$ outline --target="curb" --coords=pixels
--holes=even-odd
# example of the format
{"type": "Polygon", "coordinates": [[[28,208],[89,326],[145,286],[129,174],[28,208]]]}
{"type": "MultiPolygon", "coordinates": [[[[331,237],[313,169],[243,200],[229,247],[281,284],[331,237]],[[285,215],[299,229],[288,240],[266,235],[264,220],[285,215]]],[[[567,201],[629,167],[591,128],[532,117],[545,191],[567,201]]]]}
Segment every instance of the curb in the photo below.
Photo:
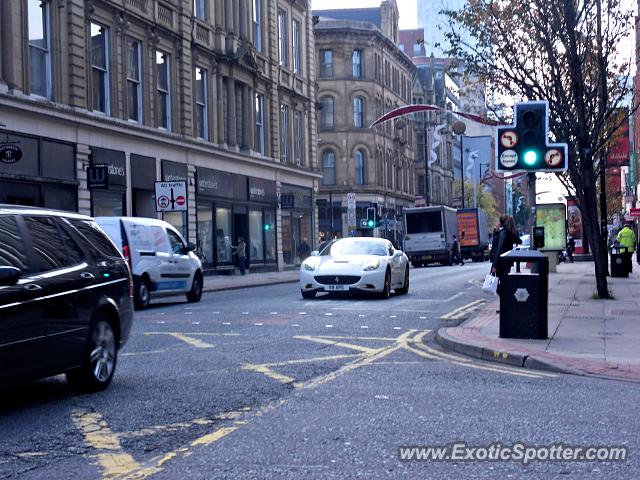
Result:
{"type": "Polygon", "coordinates": [[[534,355],[526,354],[521,352],[505,350],[497,350],[483,347],[479,345],[461,341],[447,333],[446,330],[452,327],[445,327],[438,329],[435,335],[435,340],[439,345],[445,349],[490,362],[506,364],[519,367],[540,370],[584,376],[589,374],[582,371],[574,369],[558,363],[539,358],[534,355]]]}
{"type": "Polygon", "coordinates": [[[259,283],[246,285],[237,285],[215,286],[203,286],[203,293],[208,292],[213,292],[231,290],[235,290],[249,288],[253,288],[265,286],[270,285],[274,285],[292,283],[296,283],[300,280],[296,279],[294,280],[277,280],[263,283],[259,283]]]}

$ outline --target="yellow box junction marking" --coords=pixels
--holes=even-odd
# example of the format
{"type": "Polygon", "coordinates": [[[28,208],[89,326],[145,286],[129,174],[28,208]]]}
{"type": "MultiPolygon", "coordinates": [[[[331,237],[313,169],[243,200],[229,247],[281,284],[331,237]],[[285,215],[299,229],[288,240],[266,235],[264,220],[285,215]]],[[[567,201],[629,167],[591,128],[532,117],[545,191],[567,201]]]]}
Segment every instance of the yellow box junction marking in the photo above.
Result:
{"type": "Polygon", "coordinates": [[[487,302],[482,299],[480,299],[465,305],[457,308],[447,313],[440,318],[446,320],[454,320],[462,318],[466,314],[479,307],[482,304],[487,302]]]}
{"type": "MultiPolygon", "coordinates": [[[[378,349],[374,349],[369,347],[365,347],[360,345],[356,345],[327,338],[311,336],[294,336],[293,339],[305,340],[314,342],[324,344],[340,347],[362,352],[368,354],[375,353],[378,349]]],[[[356,337],[352,337],[355,339],[356,337]]]]}

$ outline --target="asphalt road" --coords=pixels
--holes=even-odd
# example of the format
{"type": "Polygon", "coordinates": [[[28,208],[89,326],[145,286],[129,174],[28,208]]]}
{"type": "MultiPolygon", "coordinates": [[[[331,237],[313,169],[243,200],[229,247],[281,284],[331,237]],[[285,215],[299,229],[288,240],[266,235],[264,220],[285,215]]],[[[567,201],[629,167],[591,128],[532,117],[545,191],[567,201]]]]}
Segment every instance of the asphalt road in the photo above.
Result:
{"type": "Polygon", "coordinates": [[[430,339],[438,327],[459,323],[486,299],[479,287],[489,264],[468,264],[461,266],[412,269],[410,294],[381,301],[364,296],[301,298],[297,284],[285,284],[205,294],[199,304],[187,304],[181,299],[164,300],[137,314],[132,339],[121,353],[114,381],[107,392],[81,396],[69,390],[62,376],[0,392],[0,478],[56,478],[261,479],[265,478],[310,479],[445,478],[640,478],[638,384],[526,370],[478,361],[441,351],[430,339]],[[444,445],[458,441],[474,446],[512,443],[627,446],[630,458],[624,462],[535,462],[525,466],[513,461],[400,462],[399,446],[444,445]]]}

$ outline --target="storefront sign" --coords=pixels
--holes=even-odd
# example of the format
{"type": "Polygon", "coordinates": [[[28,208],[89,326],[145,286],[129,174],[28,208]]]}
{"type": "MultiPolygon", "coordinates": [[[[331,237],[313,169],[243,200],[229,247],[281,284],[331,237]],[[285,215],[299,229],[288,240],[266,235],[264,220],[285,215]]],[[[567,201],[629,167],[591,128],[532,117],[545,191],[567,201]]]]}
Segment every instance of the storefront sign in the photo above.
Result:
{"type": "Polygon", "coordinates": [[[276,204],[277,202],[276,186],[275,182],[267,180],[250,177],[248,179],[248,196],[249,200],[276,204]]]}
{"type": "Polygon", "coordinates": [[[291,209],[295,208],[295,195],[293,194],[282,194],[280,198],[280,204],[282,209],[291,209]]]}
{"type": "Polygon", "coordinates": [[[181,181],[179,182],[155,182],[156,208],[157,212],[187,211],[187,189],[186,182],[181,181]]]}
{"type": "Polygon", "coordinates": [[[97,148],[91,148],[91,166],[106,166],[108,173],[108,182],[110,186],[117,185],[126,186],[127,182],[126,175],[126,168],[125,153],[123,152],[97,148]]]}
{"type": "MultiPolygon", "coordinates": [[[[227,173],[204,168],[198,168],[196,173],[197,179],[197,193],[200,195],[215,197],[232,198],[237,198],[240,193],[234,192],[235,188],[235,177],[237,176],[227,173]]],[[[246,179],[244,183],[246,186],[246,179]]],[[[246,196],[241,199],[244,200],[246,196]]]]}
{"type": "Polygon", "coordinates": [[[2,143],[0,146],[0,162],[7,164],[13,164],[19,161],[22,157],[22,150],[16,145],[12,143],[2,143]]]}
{"type": "Polygon", "coordinates": [[[87,186],[89,190],[105,189],[109,189],[109,169],[107,165],[94,165],[87,168],[87,186]]]}
{"type": "Polygon", "coordinates": [[[166,182],[186,182],[188,177],[188,172],[187,165],[180,163],[167,160],[162,160],[161,164],[162,168],[162,179],[166,182]]]}

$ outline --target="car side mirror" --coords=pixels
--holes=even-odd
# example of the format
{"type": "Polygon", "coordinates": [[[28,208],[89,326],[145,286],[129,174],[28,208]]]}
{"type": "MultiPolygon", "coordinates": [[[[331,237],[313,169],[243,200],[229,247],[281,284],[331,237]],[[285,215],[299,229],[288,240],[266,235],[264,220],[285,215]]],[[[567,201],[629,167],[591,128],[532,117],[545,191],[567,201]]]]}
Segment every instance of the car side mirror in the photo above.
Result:
{"type": "Polygon", "coordinates": [[[195,244],[191,242],[188,242],[186,246],[183,249],[183,254],[186,254],[190,252],[195,250],[196,248],[195,244]]]}
{"type": "Polygon", "coordinates": [[[310,253],[311,256],[320,256],[320,254],[318,250],[315,250],[310,253]]]}
{"type": "Polygon", "coordinates": [[[14,267],[2,266],[0,269],[0,286],[8,286],[15,285],[21,277],[21,271],[14,267]]]}

